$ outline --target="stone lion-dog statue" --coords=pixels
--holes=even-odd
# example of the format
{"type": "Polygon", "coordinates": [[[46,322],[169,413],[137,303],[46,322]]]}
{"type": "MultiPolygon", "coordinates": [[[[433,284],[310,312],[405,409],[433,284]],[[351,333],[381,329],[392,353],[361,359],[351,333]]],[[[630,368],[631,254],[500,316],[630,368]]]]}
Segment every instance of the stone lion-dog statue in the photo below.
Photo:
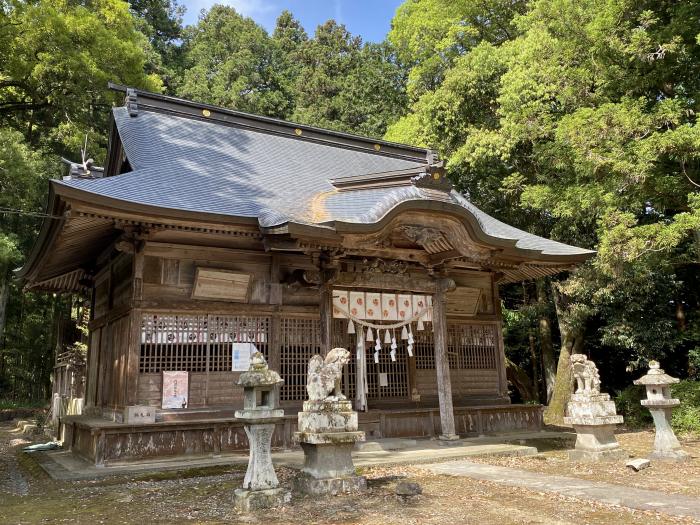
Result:
{"type": "Polygon", "coordinates": [[[572,383],[575,388],[575,394],[600,394],[600,378],[598,370],[594,362],[589,360],[585,354],[572,354],[570,358],[572,375],[572,383]]]}
{"type": "Polygon", "coordinates": [[[309,399],[312,401],[318,401],[329,400],[334,401],[346,399],[341,390],[341,385],[343,366],[349,362],[350,352],[343,348],[334,348],[326,355],[325,359],[318,355],[314,355],[310,360],[308,366],[307,386],[306,387],[309,399]]]}

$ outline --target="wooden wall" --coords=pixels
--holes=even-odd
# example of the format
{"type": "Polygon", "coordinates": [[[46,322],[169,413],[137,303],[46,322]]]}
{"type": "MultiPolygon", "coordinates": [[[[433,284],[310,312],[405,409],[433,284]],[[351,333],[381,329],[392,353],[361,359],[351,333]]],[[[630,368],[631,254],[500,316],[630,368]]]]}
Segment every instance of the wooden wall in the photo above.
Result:
{"type": "MultiPolygon", "coordinates": [[[[301,285],[293,279],[294,271],[315,270],[310,257],[301,255],[274,255],[262,251],[181,245],[147,241],[142,251],[135,255],[123,253],[105,263],[95,281],[94,303],[88,362],[87,405],[118,409],[129,404],[145,404],[159,407],[161,403],[162,376],[160,372],[139,372],[143,315],[175,315],[204,316],[216,314],[234,316],[265,317],[270,324],[269,339],[264,346],[270,366],[280,371],[282,338],[278,327],[287,319],[305,320],[315,327],[319,319],[319,289],[301,285]],[[197,267],[228,270],[249,274],[251,281],[248,303],[241,303],[193,299],[191,294],[197,267]]],[[[481,323],[493,326],[497,334],[496,363],[490,368],[463,367],[451,369],[452,387],[456,404],[474,404],[501,403],[506,401],[499,304],[492,273],[461,270],[450,274],[459,287],[479,288],[482,292],[476,316],[464,316],[458,306],[447,303],[448,323],[481,323]]],[[[218,407],[239,408],[242,404],[242,390],[236,384],[239,372],[204,370],[190,373],[190,408],[218,407]]],[[[405,398],[393,400],[412,407],[437,406],[436,370],[416,368],[413,358],[408,358],[409,387],[405,398]],[[420,401],[410,399],[417,391],[420,401]]],[[[339,333],[336,341],[352,350],[355,339],[339,333]]],[[[319,351],[314,338],[306,353],[319,351]]],[[[286,405],[290,409],[302,404],[300,400],[286,405]]]]}

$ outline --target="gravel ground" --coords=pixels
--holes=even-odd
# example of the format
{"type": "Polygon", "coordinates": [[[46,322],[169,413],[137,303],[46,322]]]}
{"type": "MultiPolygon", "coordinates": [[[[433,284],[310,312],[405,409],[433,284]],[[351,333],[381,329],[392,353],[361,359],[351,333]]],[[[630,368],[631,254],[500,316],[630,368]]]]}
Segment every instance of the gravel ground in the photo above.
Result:
{"type": "MultiPolygon", "coordinates": [[[[384,525],[391,524],[491,524],[609,524],[694,523],[690,520],[676,519],[660,514],[580,501],[570,498],[475,480],[430,474],[417,467],[377,467],[362,470],[369,481],[369,491],[362,495],[313,498],[295,496],[290,504],[282,508],[247,514],[238,513],[232,506],[232,491],[241,484],[244,472],[241,468],[215,467],[177,473],[156,473],[134,477],[118,477],[76,482],[56,482],[47,477],[30,456],[20,453],[9,445],[9,440],[18,437],[11,434],[7,425],[0,425],[0,436],[3,479],[24,480],[25,491],[7,490],[14,482],[0,488],[0,524],[42,524],[46,523],[107,524],[193,523],[350,524],[384,525]],[[401,480],[417,481],[423,487],[423,494],[404,501],[394,494],[396,483],[401,480]]],[[[290,485],[297,471],[279,467],[278,475],[283,485],[290,485]]]]}
{"type": "MultiPolygon", "coordinates": [[[[685,451],[689,453],[691,457],[689,461],[681,463],[658,461],[652,461],[651,467],[637,472],[625,466],[626,460],[593,464],[589,463],[576,463],[568,461],[566,452],[557,450],[545,452],[537,456],[500,458],[474,458],[475,462],[485,463],[534,471],[546,474],[554,474],[607,482],[668,493],[700,497],[700,439],[692,437],[681,437],[681,442],[685,451]]],[[[647,457],[653,448],[654,432],[650,430],[644,431],[625,431],[616,435],[621,446],[632,456],[639,458],[647,457]]]]}

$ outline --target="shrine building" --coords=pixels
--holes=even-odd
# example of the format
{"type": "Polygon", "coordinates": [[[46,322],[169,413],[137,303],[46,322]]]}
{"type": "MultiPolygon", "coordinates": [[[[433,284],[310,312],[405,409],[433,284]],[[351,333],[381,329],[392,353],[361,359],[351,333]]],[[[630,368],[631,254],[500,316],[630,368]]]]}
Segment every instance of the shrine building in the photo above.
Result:
{"type": "Polygon", "coordinates": [[[243,389],[235,384],[252,351],[259,350],[284,381],[278,395],[286,416],[276,429],[272,445],[290,446],[298,412],[305,397],[308,359],[338,346],[350,350],[352,357],[344,372],[343,391],[360,413],[360,427],[369,438],[474,435],[515,430],[539,430],[542,406],[509,403],[498,285],[556,274],[588,259],[593,252],[533,235],[500,222],[477,208],[446,179],[444,167],[432,151],[244,113],[114,85],[125,94],[125,104],[112,110],[107,161],[103,169],[75,164],[69,176],[50,182],[47,217],[26,266],[18,272],[27,289],[92,296],[83,415],[62,417],[61,430],[66,448],[98,465],[182,455],[214,455],[247,448],[245,433],[233,413],[242,406],[243,389]]]}

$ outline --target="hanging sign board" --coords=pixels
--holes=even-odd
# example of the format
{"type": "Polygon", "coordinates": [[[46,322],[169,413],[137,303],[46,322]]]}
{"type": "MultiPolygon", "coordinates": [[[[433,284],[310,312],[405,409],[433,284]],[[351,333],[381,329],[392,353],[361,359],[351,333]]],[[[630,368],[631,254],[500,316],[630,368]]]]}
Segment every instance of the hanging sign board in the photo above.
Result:
{"type": "Polygon", "coordinates": [[[480,288],[462,287],[458,286],[454,291],[447,295],[446,302],[451,312],[458,314],[473,315],[477,313],[482,292],[480,288]]]}
{"type": "Polygon", "coordinates": [[[207,268],[197,268],[192,291],[192,298],[197,299],[204,299],[219,300],[237,302],[247,302],[249,296],[249,292],[251,280],[250,274],[236,272],[228,270],[207,268]]]}
{"type": "Polygon", "coordinates": [[[187,408],[188,404],[189,388],[189,373],[186,371],[163,371],[162,392],[162,402],[161,407],[164,409],[174,409],[187,408]]]}

